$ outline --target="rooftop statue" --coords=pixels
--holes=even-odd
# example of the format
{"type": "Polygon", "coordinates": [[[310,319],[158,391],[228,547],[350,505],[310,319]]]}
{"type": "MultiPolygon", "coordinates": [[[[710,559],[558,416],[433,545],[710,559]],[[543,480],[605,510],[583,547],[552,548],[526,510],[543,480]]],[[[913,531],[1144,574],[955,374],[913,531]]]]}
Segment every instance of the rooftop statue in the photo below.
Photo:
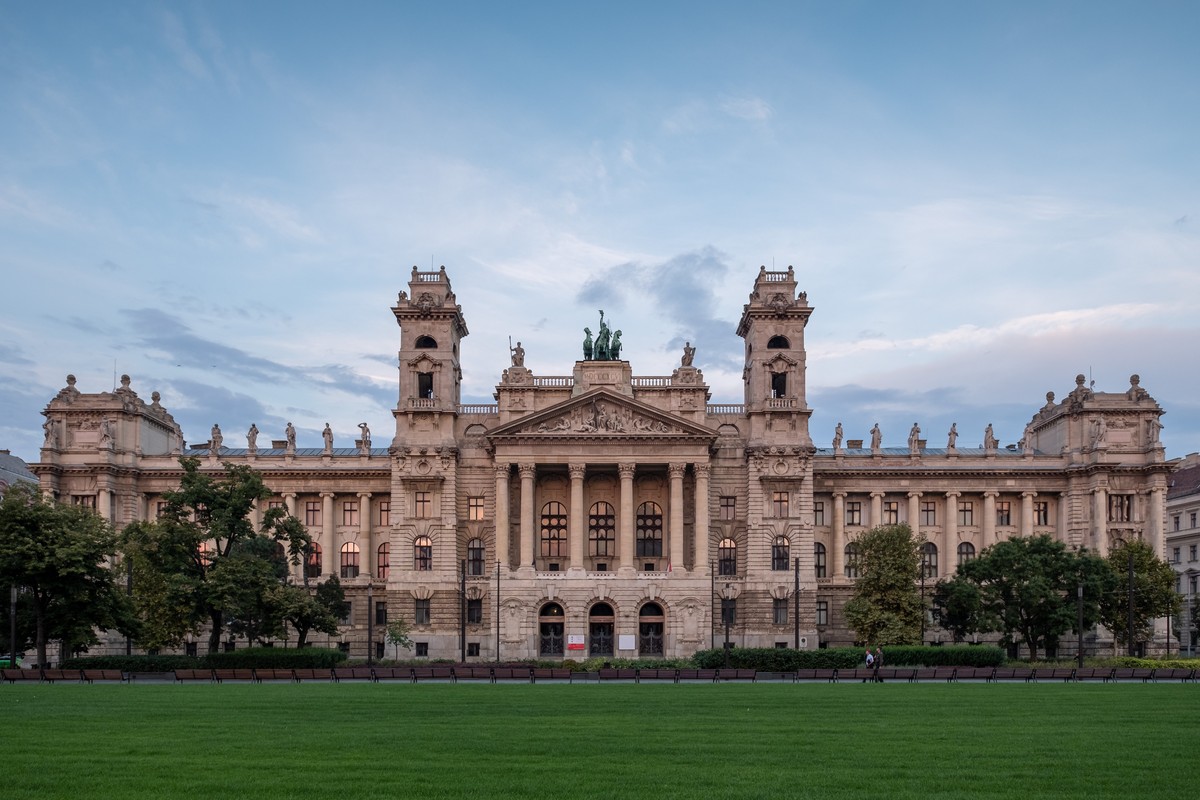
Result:
{"type": "Polygon", "coordinates": [[[690,341],[685,343],[683,355],[681,358],[681,366],[686,367],[692,367],[695,353],[695,347],[691,346],[690,341]]]}
{"type": "Polygon", "coordinates": [[[593,356],[593,340],[590,328],[584,327],[585,337],[583,344],[583,352],[584,360],[591,360],[593,356]]]}

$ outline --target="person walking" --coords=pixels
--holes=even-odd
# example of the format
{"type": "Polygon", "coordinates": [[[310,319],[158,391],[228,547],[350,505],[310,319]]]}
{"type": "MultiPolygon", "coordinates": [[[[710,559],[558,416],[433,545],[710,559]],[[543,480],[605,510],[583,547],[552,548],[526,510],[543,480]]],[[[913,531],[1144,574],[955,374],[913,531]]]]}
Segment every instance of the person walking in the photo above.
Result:
{"type": "Polygon", "coordinates": [[[883,682],[883,680],[880,676],[880,670],[884,662],[884,655],[881,647],[877,647],[874,654],[874,664],[873,662],[874,678],[875,682],[883,682]]]}
{"type": "MultiPolygon", "coordinates": [[[[870,671],[874,669],[875,658],[870,648],[867,647],[864,658],[866,670],[870,671]]],[[[862,682],[866,683],[868,678],[864,677],[862,682]]]]}

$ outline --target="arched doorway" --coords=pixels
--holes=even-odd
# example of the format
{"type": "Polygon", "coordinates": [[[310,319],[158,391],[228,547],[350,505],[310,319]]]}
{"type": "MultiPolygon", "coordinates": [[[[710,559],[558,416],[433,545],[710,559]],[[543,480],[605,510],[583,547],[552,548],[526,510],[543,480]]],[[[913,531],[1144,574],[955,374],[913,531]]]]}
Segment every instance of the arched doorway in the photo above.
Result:
{"type": "Polygon", "coordinates": [[[589,611],[589,655],[595,657],[614,656],[615,616],[613,608],[607,603],[596,603],[589,611]]]}
{"type": "Polygon", "coordinates": [[[565,613],[561,605],[554,603],[546,603],[539,612],[539,647],[538,651],[540,656],[562,656],[564,652],[564,629],[565,613]]]}
{"type": "Polygon", "coordinates": [[[659,604],[651,602],[643,605],[639,612],[639,655],[651,657],[656,656],[662,656],[664,651],[664,636],[665,618],[663,610],[659,604]]]}

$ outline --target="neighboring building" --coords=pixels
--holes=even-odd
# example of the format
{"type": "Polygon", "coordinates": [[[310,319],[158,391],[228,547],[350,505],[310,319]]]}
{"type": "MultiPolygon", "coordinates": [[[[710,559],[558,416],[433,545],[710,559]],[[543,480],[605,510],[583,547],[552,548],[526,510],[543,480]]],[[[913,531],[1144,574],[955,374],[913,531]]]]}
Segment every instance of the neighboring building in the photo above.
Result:
{"type": "Polygon", "coordinates": [[[31,484],[38,484],[38,478],[28,468],[24,461],[18,457],[12,455],[10,450],[0,450],[0,496],[2,496],[8,487],[20,482],[25,482],[31,484]]]}
{"type": "Polygon", "coordinates": [[[1197,618],[1200,614],[1200,454],[1193,453],[1178,461],[1174,472],[1170,475],[1167,502],[1166,558],[1174,567],[1177,573],[1176,589],[1183,597],[1184,605],[1181,622],[1181,648],[1185,653],[1196,654],[1200,652],[1196,631],[1197,618]]]}
{"type": "Polygon", "coordinates": [[[310,529],[320,549],[306,568],[311,576],[339,574],[353,599],[353,612],[341,640],[355,655],[366,655],[367,621],[402,616],[412,622],[417,656],[482,658],[684,656],[729,638],[741,646],[849,645],[854,641],[841,616],[856,574],[854,536],[878,523],[905,522],[928,539],[926,574],[930,584],[999,539],[1040,532],[1105,553],[1116,540],[1142,536],[1162,552],[1168,470],[1159,436],[1161,408],[1137,383],[1118,393],[1093,392],[1081,375],[1061,403],[1051,395],[1031,417],[1021,447],[1000,447],[988,426],[982,447],[959,448],[953,431],[944,447],[929,447],[915,425],[906,447],[884,447],[877,428],[869,444],[835,435],[831,447],[816,447],[809,433],[804,335],[813,310],[792,271],[759,271],[735,333],[745,340],[744,399],[714,405],[690,346],[670,376],[636,376],[604,325],[586,336],[585,357],[557,376],[534,375],[519,344],[500,376],[493,405],[461,403],[461,345],[469,330],[445,271],[414,271],[393,310],[400,328],[399,389],[394,436],[387,447],[372,447],[368,430],[354,448],[296,448],[294,434],[269,446],[184,448],[181,431],[154,393],[148,405],[131,388],[127,375],[114,393],[80,394],[72,377],[45,410],[47,439],[36,471],[45,492],[93,507],[118,525],[154,517],[162,494],[178,485],[180,455],[196,456],[215,474],[229,461],[260,469],[276,497],[310,529]],[[375,607],[366,608],[369,581],[375,607]]]}

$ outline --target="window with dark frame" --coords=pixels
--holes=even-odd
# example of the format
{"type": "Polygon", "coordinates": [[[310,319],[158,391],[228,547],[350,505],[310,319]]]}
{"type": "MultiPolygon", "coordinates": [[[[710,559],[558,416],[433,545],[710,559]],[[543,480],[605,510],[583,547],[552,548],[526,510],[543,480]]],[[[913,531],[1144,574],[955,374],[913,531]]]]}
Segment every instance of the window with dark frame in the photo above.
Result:
{"type": "Polygon", "coordinates": [[[814,542],[814,577],[819,578],[823,578],[827,577],[827,555],[826,546],[820,542],[814,542]]]}
{"type": "Polygon", "coordinates": [[[895,525],[899,523],[899,501],[883,501],[883,516],[882,523],[886,525],[895,525]]]}
{"type": "Polygon", "coordinates": [[[322,572],[322,549],[319,543],[314,542],[310,545],[308,554],[305,561],[305,576],[309,578],[319,578],[322,572]]]}
{"type": "Polygon", "coordinates": [[[737,546],[735,541],[730,538],[725,538],[719,543],[718,552],[718,574],[722,576],[733,576],[737,574],[737,546]]]}
{"type": "Polygon", "coordinates": [[[958,565],[960,566],[975,558],[975,548],[973,544],[969,542],[963,542],[958,545],[957,549],[958,565]]]}
{"type": "Polygon", "coordinates": [[[937,526],[936,501],[928,500],[922,500],[920,503],[920,526],[937,526]]]}
{"type": "Polygon", "coordinates": [[[1009,501],[997,501],[995,505],[996,513],[996,525],[1000,527],[1006,527],[1011,526],[1011,505],[1009,501]]]}
{"type": "Polygon", "coordinates": [[[468,499],[468,520],[473,521],[480,521],[484,519],[484,497],[480,496],[470,496],[468,499]]]}
{"type": "Polygon", "coordinates": [[[787,571],[790,567],[790,540],[785,536],[779,536],[775,538],[772,548],[772,571],[787,571]]]}
{"type": "Polygon", "coordinates": [[[818,600],[816,603],[816,626],[824,626],[828,625],[828,601],[822,600],[818,600]]]}
{"type": "Polygon", "coordinates": [[[773,623],[776,625],[786,625],[788,622],[788,609],[789,601],[785,598],[773,598],[773,623]]]}
{"type": "Polygon", "coordinates": [[[390,500],[384,500],[379,502],[378,509],[378,516],[379,526],[385,528],[390,527],[390,500]]]}
{"type": "Polygon", "coordinates": [[[593,504],[589,512],[588,523],[589,551],[592,557],[608,558],[615,555],[616,540],[615,513],[613,506],[606,502],[601,501],[593,504]]]}
{"type": "Polygon", "coordinates": [[[482,576],[484,573],[485,551],[485,547],[482,539],[474,538],[468,542],[467,549],[467,565],[468,575],[475,576],[482,576]]]}
{"type": "Polygon", "coordinates": [[[719,496],[719,519],[723,521],[731,521],[736,519],[736,496],[719,496]]]}
{"type": "Polygon", "coordinates": [[[467,645],[467,657],[479,657],[481,653],[480,650],[480,643],[476,642],[469,642],[467,645]]]}
{"type": "Polygon", "coordinates": [[[357,527],[359,524],[359,504],[357,500],[348,500],[343,502],[342,507],[342,526],[352,526],[357,527]]]}
{"type": "Polygon", "coordinates": [[[774,491],[772,494],[772,504],[773,516],[777,518],[786,518],[790,516],[789,511],[789,492],[785,491],[774,491]]]}
{"type": "Polygon", "coordinates": [[[860,577],[860,566],[859,562],[860,554],[860,549],[856,543],[851,542],[845,546],[844,553],[844,573],[846,578],[856,578],[860,577]]]}
{"type": "Polygon", "coordinates": [[[820,527],[825,525],[825,505],[823,501],[816,501],[814,504],[814,525],[820,527]]]}
{"type": "Polygon", "coordinates": [[[320,501],[306,501],[305,506],[305,525],[309,527],[318,527],[322,525],[322,505],[320,501]]]}
{"type": "Polygon", "coordinates": [[[375,601],[375,607],[374,611],[375,615],[375,625],[387,625],[387,601],[375,601]]]}
{"type": "Polygon", "coordinates": [[[932,579],[938,577],[938,550],[936,545],[931,542],[924,542],[921,547],[921,557],[923,574],[926,579],[932,579]]]}
{"type": "Polygon", "coordinates": [[[958,506],[958,526],[963,527],[970,527],[974,525],[973,516],[973,501],[959,501],[958,506]]]}
{"type": "Polygon", "coordinates": [[[561,559],[567,557],[567,534],[568,520],[565,506],[557,501],[550,501],[543,506],[541,514],[540,529],[540,553],[543,558],[561,559]]]}
{"type": "Polygon", "coordinates": [[[414,625],[430,625],[431,616],[430,599],[414,599],[414,625]]]}
{"type": "Polygon", "coordinates": [[[661,509],[655,502],[645,502],[639,506],[636,516],[636,528],[635,555],[639,558],[656,558],[662,556],[663,548],[662,536],[663,528],[663,517],[661,509]]]}
{"type": "Polygon", "coordinates": [[[426,536],[420,536],[414,542],[414,569],[418,571],[432,571],[432,542],[430,538],[426,536]]]}
{"type": "Polygon", "coordinates": [[[417,518],[430,518],[432,511],[431,493],[427,491],[418,491],[414,493],[414,516],[417,518]]]}
{"type": "Polygon", "coordinates": [[[850,525],[858,526],[862,524],[862,505],[860,501],[847,501],[845,508],[845,524],[850,525]]]}
{"type": "Polygon", "coordinates": [[[1048,525],[1049,509],[1049,505],[1048,501],[1035,501],[1034,506],[1034,515],[1035,517],[1034,524],[1040,526],[1044,526],[1048,525]]]}
{"type": "Polygon", "coordinates": [[[482,599],[468,599],[467,604],[467,624],[481,624],[483,620],[483,603],[482,599]]]}
{"type": "Polygon", "coordinates": [[[427,657],[429,654],[427,642],[414,642],[414,655],[417,657],[427,657]]]}
{"type": "Polygon", "coordinates": [[[359,574],[360,558],[360,549],[358,545],[352,542],[345,542],[340,549],[340,577],[343,579],[350,579],[357,578],[359,574]]]}
{"type": "Polygon", "coordinates": [[[721,621],[722,625],[732,626],[736,624],[736,610],[737,604],[735,598],[722,598],[721,605],[721,621]]]}
{"type": "Polygon", "coordinates": [[[378,579],[386,581],[389,577],[390,573],[390,543],[384,542],[377,547],[376,576],[378,579]]]}

